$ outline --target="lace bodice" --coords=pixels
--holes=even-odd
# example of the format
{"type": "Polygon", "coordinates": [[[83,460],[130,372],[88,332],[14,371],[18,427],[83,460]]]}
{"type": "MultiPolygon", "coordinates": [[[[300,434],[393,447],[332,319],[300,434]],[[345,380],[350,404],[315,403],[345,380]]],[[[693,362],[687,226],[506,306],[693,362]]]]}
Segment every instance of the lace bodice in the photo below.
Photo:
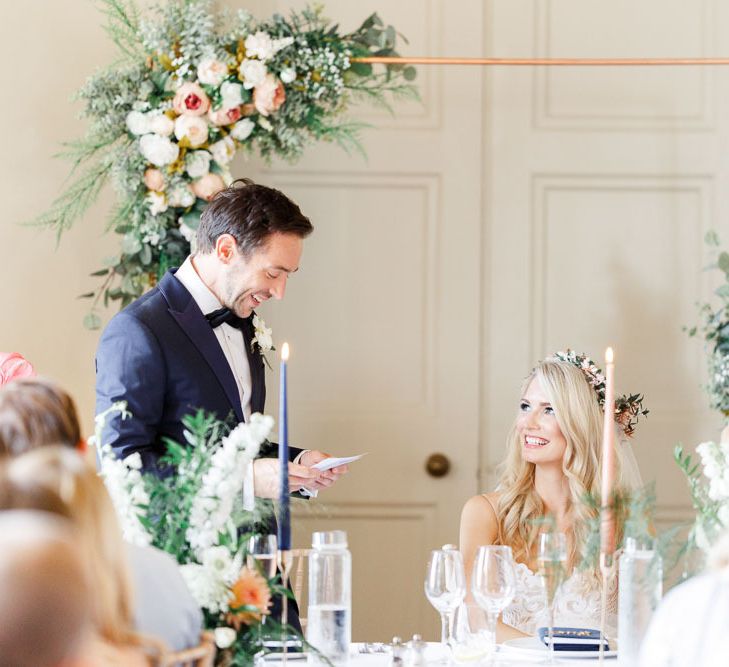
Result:
{"type": "MultiPolygon", "coordinates": [[[[590,581],[586,574],[576,571],[560,586],[555,598],[555,611],[554,622],[555,626],[590,628],[595,629],[600,628],[601,602],[601,591],[599,585],[590,581]]],[[[541,579],[523,563],[516,563],[516,593],[512,602],[503,612],[503,622],[531,635],[535,635],[538,628],[548,624],[548,617],[545,594],[541,579]]],[[[613,576],[608,594],[608,608],[606,634],[610,637],[616,637],[617,609],[617,578],[613,576]]]]}

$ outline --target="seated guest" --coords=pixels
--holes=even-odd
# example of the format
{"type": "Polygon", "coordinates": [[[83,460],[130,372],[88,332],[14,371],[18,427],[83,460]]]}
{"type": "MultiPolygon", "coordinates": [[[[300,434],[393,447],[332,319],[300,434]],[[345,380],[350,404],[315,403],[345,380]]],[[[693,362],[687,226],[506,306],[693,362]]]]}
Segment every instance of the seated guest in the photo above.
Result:
{"type": "MultiPolygon", "coordinates": [[[[601,581],[598,570],[579,572],[575,568],[587,535],[589,521],[597,516],[598,510],[583,501],[587,493],[599,498],[601,476],[600,468],[603,421],[604,384],[589,360],[573,353],[559,353],[540,362],[525,380],[521,392],[515,421],[507,441],[507,456],[496,491],[473,497],[465,504],[461,517],[460,546],[469,578],[478,546],[498,544],[511,547],[516,565],[516,594],[512,603],[505,609],[497,630],[498,641],[535,633],[539,627],[549,625],[541,578],[537,573],[537,543],[540,523],[548,516],[555,521],[555,529],[565,534],[567,542],[567,574],[555,600],[555,626],[599,628],[601,611],[601,581]]],[[[623,436],[623,444],[617,448],[619,464],[626,446],[625,433],[630,431],[635,413],[615,415],[627,428],[616,422],[616,431],[623,436]]],[[[614,588],[609,598],[608,635],[615,635],[618,591],[614,588]]],[[[640,479],[632,459],[623,469],[623,481],[631,473],[635,484],[640,479]]]]}
{"type": "MultiPolygon", "coordinates": [[[[180,575],[176,561],[166,553],[154,548],[125,544],[134,588],[134,612],[135,628],[142,633],[160,638],[174,651],[198,645],[202,624],[202,614],[180,575]]],[[[0,389],[0,452],[15,456],[40,447],[56,444],[81,451],[85,450],[87,443],[82,439],[75,405],[71,397],[52,381],[37,378],[19,380],[0,389]]]]}
{"type": "Polygon", "coordinates": [[[640,667],[724,667],[729,661],[729,568],[729,531],[718,541],[711,554],[709,572],[692,578],[671,590],[662,601],[653,617],[641,647],[640,667]]]}
{"type": "Polygon", "coordinates": [[[44,512],[8,511],[0,513],[0,633],[0,664],[16,667],[71,667],[82,664],[75,660],[79,656],[90,627],[91,592],[85,572],[83,555],[75,541],[71,526],[65,521],[44,512]]]}
{"type": "MultiPolygon", "coordinates": [[[[0,509],[32,509],[54,513],[69,519],[76,531],[77,542],[84,556],[84,562],[93,594],[91,617],[93,632],[82,649],[83,664],[103,666],[145,667],[149,665],[143,641],[133,630],[132,621],[131,585],[120,530],[111,501],[103,483],[94,470],[77,453],[66,448],[48,446],[28,453],[7,462],[0,474],[0,509]]],[[[149,643],[150,652],[158,652],[159,646],[149,643]]]]}

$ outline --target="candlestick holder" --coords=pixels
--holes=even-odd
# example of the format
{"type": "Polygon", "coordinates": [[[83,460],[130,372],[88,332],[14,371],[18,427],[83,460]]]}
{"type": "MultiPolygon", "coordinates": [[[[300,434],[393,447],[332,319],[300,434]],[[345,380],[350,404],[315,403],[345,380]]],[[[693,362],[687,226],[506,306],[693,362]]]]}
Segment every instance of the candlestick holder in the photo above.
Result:
{"type": "Polygon", "coordinates": [[[605,631],[607,620],[607,612],[608,594],[609,586],[615,574],[615,562],[614,553],[610,552],[601,552],[600,557],[600,569],[602,577],[601,608],[600,633],[599,650],[599,664],[603,664],[604,660],[605,640],[605,631]]]}
{"type": "MultiPolygon", "coordinates": [[[[277,557],[277,562],[281,575],[283,588],[287,589],[288,583],[293,561],[292,551],[289,549],[285,550],[278,550],[277,557]]],[[[282,598],[282,613],[281,617],[282,633],[282,660],[284,667],[287,663],[288,633],[288,597],[284,591],[282,598]]]]}

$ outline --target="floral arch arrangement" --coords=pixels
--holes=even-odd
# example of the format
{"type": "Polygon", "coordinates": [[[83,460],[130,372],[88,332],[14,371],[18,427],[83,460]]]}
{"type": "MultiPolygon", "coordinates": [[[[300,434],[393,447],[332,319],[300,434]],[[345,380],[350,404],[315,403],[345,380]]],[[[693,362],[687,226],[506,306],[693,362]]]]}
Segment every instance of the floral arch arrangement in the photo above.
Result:
{"type": "Polygon", "coordinates": [[[396,64],[376,71],[371,64],[353,62],[356,57],[394,55],[398,33],[373,14],[353,33],[342,34],[324,18],[319,7],[259,21],[243,10],[213,13],[210,0],[171,0],[143,19],[132,0],[101,0],[107,31],[121,52],[121,61],[89,78],[78,94],[91,125],[82,139],[68,143],[61,155],[73,161],[73,174],[84,164],[85,168],[35,223],[55,229],[59,236],[81,218],[110,179],[119,194],[107,228],[122,236],[120,253],[93,275],[104,279],[99,289],[81,296],[94,300],[83,324],[93,330],[101,325],[97,304],[119,301],[122,307],[154,285],[163,273],[187,256],[204,205],[233,178],[228,166],[237,151],[256,152],[266,158],[276,155],[294,162],[308,143],[319,140],[335,141],[347,150],[362,150],[356,135],[362,125],[341,118],[352,98],[362,97],[387,106],[388,96],[416,96],[414,68],[396,64]]]}

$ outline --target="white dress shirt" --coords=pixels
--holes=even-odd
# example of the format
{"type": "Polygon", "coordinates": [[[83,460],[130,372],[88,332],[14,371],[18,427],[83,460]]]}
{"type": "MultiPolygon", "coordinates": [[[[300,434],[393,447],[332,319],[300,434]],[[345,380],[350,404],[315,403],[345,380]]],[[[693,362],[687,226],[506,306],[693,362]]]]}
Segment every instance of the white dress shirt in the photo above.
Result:
{"type": "MultiPolygon", "coordinates": [[[[244,338],[240,330],[225,323],[213,330],[235,379],[239,394],[243,414],[246,422],[250,422],[251,410],[252,380],[244,338]]],[[[221,308],[223,306],[198,275],[189,255],[180,268],[176,271],[175,276],[189,292],[204,315],[221,308]]]]}

